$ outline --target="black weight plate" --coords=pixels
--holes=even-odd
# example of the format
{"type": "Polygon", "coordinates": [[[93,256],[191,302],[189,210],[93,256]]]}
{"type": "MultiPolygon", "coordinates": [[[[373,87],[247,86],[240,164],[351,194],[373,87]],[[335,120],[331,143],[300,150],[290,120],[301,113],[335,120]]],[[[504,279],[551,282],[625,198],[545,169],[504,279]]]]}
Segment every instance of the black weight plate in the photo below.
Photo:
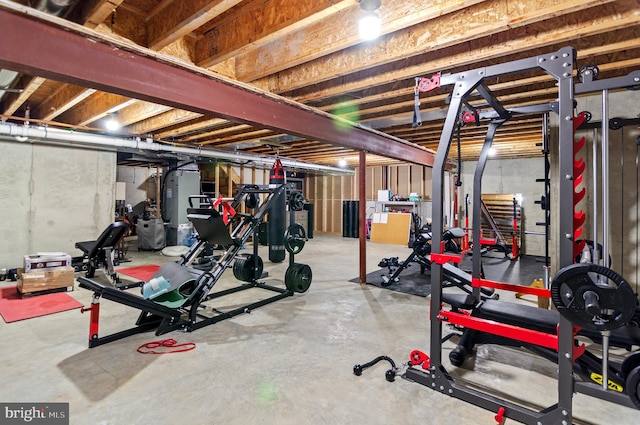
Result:
{"type": "Polygon", "coordinates": [[[250,209],[254,209],[258,207],[260,201],[258,196],[254,193],[249,193],[245,198],[245,204],[246,208],[250,209]]]}
{"type": "Polygon", "coordinates": [[[431,250],[431,246],[427,239],[423,235],[419,234],[416,238],[413,244],[413,249],[416,253],[416,254],[420,256],[425,257],[430,254],[431,250]]]}
{"type": "Polygon", "coordinates": [[[297,254],[302,251],[303,248],[305,243],[304,240],[299,239],[295,239],[290,241],[289,242],[285,247],[286,247],[288,252],[292,254],[297,254]]]}
{"type": "Polygon", "coordinates": [[[293,292],[304,293],[309,289],[312,279],[312,270],[307,264],[297,263],[293,263],[287,270],[285,274],[285,284],[288,290],[293,292]]]}
{"type": "Polygon", "coordinates": [[[621,375],[624,380],[628,376],[633,369],[640,366],[640,352],[635,352],[625,357],[622,363],[620,371],[621,375]]]}
{"type": "Polygon", "coordinates": [[[290,196],[289,197],[289,203],[290,209],[294,210],[295,211],[299,211],[303,210],[305,201],[304,197],[301,192],[291,192],[290,196]]]}
{"type": "Polygon", "coordinates": [[[285,248],[289,253],[293,254],[297,254],[302,251],[307,240],[306,233],[303,226],[297,223],[293,223],[285,232],[285,238],[284,242],[285,248]]]}
{"type": "Polygon", "coordinates": [[[233,273],[237,280],[248,282],[253,282],[254,280],[259,279],[263,271],[263,262],[261,257],[250,254],[243,258],[236,258],[233,267],[233,273]],[[253,261],[257,258],[257,261],[253,261]]]}
{"type": "Polygon", "coordinates": [[[632,403],[638,408],[640,408],[640,365],[632,370],[626,378],[625,391],[629,396],[632,403]]]}
{"type": "Polygon", "coordinates": [[[588,330],[603,331],[616,329],[627,324],[633,316],[635,311],[635,296],[630,286],[622,277],[612,270],[601,265],[588,263],[570,265],[560,270],[553,279],[551,285],[551,298],[559,313],[576,325],[588,330]],[[596,316],[587,312],[584,297],[589,291],[596,294],[601,314],[596,316]],[[616,287],[596,285],[594,279],[597,275],[603,278],[605,282],[612,282],[616,287]]]}

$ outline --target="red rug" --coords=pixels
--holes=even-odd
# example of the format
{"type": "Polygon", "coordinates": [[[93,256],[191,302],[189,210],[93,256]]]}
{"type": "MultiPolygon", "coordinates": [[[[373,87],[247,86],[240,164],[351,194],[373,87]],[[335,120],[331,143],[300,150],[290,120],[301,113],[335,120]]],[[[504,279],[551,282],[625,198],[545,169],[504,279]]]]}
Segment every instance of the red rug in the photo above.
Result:
{"type": "Polygon", "coordinates": [[[6,323],[32,318],[83,307],[81,303],[66,293],[62,292],[43,295],[32,296],[24,299],[20,297],[15,286],[9,286],[0,288],[0,313],[6,323]]]}
{"type": "Polygon", "coordinates": [[[145,282],[151,279],[151,278],[157,271],[161,266],[153,264],[147,264],[149,265],[138,266],[118,269],[117,272],[140,280],[145,282]]]}

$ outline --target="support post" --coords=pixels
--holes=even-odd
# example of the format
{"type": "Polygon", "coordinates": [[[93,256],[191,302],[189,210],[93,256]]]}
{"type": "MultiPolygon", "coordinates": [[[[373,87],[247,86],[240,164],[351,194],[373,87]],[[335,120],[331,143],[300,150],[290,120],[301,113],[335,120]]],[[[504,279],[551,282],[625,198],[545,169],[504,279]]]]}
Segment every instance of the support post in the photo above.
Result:
{"type": "Polygon", "coordinates": [[[359,192],[358,196],[359,200],[359,221],[360,225],[359,238],[360,265],[359,274],[359,280],[361,285],[366,285],[366,230],[367,226],[366,219],[366,151],[359,151],[359,158],[358,177],[359,181],[359,192]]]}
{"type": "MultiPolygon", "coordinates": [[[[472,203],[473,207],[472,218],[473,226],[473,247],[472,276],[475,278],[481,278],[481,237],[482,209],[483,205],[481,196],[482,188],[482,178],[491,147],[497,130],[507,119],[501,118],[490,121],[488,129],[478,161],[474,175],[473,192],[473,199],[472,203]]],[[[474,296],[479,300],[481,295],[479,287],[474,287],[473,292],[474,296]]]]}

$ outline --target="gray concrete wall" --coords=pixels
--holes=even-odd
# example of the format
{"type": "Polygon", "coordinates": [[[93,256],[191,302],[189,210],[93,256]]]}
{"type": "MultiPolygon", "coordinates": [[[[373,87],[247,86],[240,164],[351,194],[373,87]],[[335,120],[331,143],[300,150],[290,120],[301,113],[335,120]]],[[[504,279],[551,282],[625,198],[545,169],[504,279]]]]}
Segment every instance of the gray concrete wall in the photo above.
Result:
{"type": "MultiPolygon", "coordinates": [[[[522,194],[522,203],[523,227],[524,231],[544,232],[544,226],[536,226],[535,222],[544,222],[544,211],[534,201],[539,200],[544,193],[544,184],[535,180],[544,177],[544,158],[540,158],[488,160],[485,169],[482,182],[482,194],[513,194],[518,193],[522,194]]],[[[464,202],[466,193],[473,199],[473,178],[478,161],[468,161],[463,163],[462,185],[459,191],[459,200],[461,224],[464,224],[464,202]]],[[[522,253],[529,255],[544,255],[544,236],[532,235],[525,235],[522,242],[522,253]]],[[[469,220],[472,227],[472,205],[469,205],[469,220]]]]}
{"type": "Polygon", "coordinates": [[[144,213],[147,200],[156,199],[156,180],[158,172],[162,177],[162,168],[151,167],[117,166],[117,181],[126,183],[126,204],[131,204],[133,211],[131,214],[132,217],[144,213]]]}
{"type": "Polygon", "coordinates": [[[116,154],[111,152],[100,152],[91,150],[39,145],[33,145],[27,142],[14,142],[0,141],[0,168],[2,175],[0,182],[0,230],[0,267],[7,268],[23,267],[23,256],[40,252],[65,252],[73,256],[82,254],[75,247],[75,242],[95,239],[114,218],[116,163],[116,154]]]}

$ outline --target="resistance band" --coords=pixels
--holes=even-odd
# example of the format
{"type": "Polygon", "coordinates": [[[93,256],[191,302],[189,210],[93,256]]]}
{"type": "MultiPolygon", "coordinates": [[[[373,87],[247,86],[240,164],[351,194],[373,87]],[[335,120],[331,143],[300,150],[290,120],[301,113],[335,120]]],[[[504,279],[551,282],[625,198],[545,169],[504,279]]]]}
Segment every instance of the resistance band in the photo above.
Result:
{"type": "Polygon", "coordinates": [[[166,339],[166,340],[150,342],[141,345],[137,348],[137,352],[144,354],[166,354],[173,353],[184,352],[192,350],[196,347],[195,343],[191,342],[180,344],[178,344],[176,340],[172,339],[166,339]],[[162,351],[155,351],[160,348],[162,351]],[[166,347],[169,350],[165,350],[166,347]]]}

